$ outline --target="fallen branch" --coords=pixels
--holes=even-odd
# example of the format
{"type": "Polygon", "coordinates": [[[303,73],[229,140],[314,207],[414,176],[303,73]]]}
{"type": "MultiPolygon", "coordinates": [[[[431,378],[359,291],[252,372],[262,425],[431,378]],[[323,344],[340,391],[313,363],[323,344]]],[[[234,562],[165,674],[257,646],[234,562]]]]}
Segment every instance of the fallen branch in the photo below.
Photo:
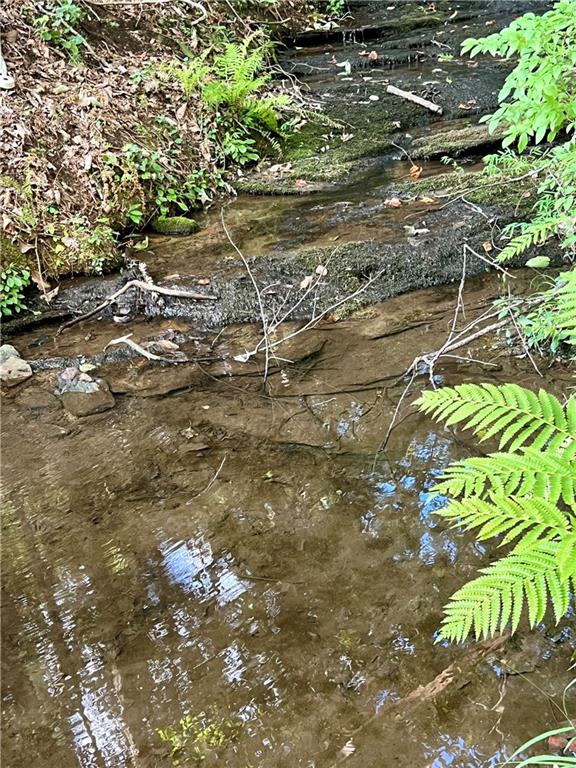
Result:
{"type": "Polygon", "coordinates": [[[471,678],[474,668],[490,654],[502,647],[509,640],[509,635],[503,635],[490,640],[477,643],[464,653],[431,681],[427,684],[419,686],[404,697],[396,701],[392,701],[384,705],[357,728],[349,733],[346,745],[342,748],[338,757],[329,767],[333,768],[348,760],[354,762],[356,748],[352,740],[374,722],[384,717],[392,715],[396,718],[408,715],[414,709],[421,704],[431,700],[449,688],[458,689],[467,683],[471,678]]]}
{"type": "Polygon", "coordinates": [[[175,289],[170,289],[140,280],[130,280],[121,288],[110,296],[101,304],[94,309],[86,313],[63,324],[58,330],[56,335],[60,335],[65,329],[75,324],[83,321],[91,317],[110,306],[116,299],[125,293],[131,288],[137,288],[144,291],[182,298],[188,298],[196,300],[217,300],[215,296],[175,289]]]}
{"type": "Polygon", "coordinates": [[[129,334],[112,340],[105,345],[104,350],[113,345],[125,344],[147,359],[152,360],[172,363],[183,362],[190,362],[185,356],[171,358],[160,356],[150,352],[136,342],[131,338],[133,334],[129,334]]]}
{"type": "Polygon", "coordinates": [[[410,92],[400,89],[392,85],[388,85],[386,91],[390,94],[398,96],[408,101],[415,103],[428,109],[436,113],[440,114],[444,113],[442,107],[428,100],[410,92]]]}

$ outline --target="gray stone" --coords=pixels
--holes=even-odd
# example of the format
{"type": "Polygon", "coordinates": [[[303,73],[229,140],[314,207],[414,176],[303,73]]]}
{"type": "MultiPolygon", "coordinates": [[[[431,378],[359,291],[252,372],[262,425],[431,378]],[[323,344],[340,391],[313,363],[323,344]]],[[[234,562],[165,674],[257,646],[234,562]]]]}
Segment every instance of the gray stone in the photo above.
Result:
{"type": "Polygon", "coordinates": [[[0,365],[0,382],[4,385],[10,387],[14,386],[30,378],[33,374],[30,365],[19,357],[12,356],[3,360],[0,365]]]}
{"type": "Polygon", "coordinates": [[[114,397],[110,391],[107,383],[102,379],[96,379],[90,382],[81,382],[86,387],[90,387],[89,391],[84,390],[69,391],[64,391],[61,396],[63,405],[67,412],[76,417],[81,417],[106,411],[114,407],[115,403],[114,397]]]}
{"type": "Polygon", "coordinates": [[[12,358],[20,358],[21,356],[15,347],[9,344],[5,344],[0,346],[0,364],[4,363],[7,359],[12,358]]]}

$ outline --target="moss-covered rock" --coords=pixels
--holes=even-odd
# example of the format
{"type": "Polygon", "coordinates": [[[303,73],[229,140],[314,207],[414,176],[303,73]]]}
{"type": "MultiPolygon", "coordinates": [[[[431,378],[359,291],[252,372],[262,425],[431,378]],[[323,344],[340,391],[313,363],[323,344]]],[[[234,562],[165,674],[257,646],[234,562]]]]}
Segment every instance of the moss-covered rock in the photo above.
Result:
{"type": "Polygon", "coordinates": [[[25,269],[30,267],[30,261],[26,254],[22,254],[18,246],[9,238],[0,232],[0,269],[4,269],[13,268],[18,270],[25,269]]]}
{"type": "Polygon", "coordinates": [[[187,218],[182,216],[158,216],[151,223],[151,227],[153,231],[160,234],[173,235],[189,235],[199,230],[199,226],[196,220],[187,218]]]}

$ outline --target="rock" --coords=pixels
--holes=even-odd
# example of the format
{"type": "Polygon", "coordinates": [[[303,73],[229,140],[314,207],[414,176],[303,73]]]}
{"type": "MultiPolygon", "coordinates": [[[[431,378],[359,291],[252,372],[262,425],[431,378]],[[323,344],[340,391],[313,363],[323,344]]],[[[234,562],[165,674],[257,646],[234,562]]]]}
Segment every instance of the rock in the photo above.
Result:
{"type": "Polygon", "coordinates": [[[10,387],[14,386],[24,381],[33,375],[30,365],[19,357],[12,356],[4,359],[0,365],[0,382],[4,385],[10,387]]]}
{"type": "Polygon", "coordinates": [[[64,391],[61,396],[64,408],[72,415],[77,417],[81,417],[106,411],[114,407],[115,403],[114,397],[110,391],[107,383],[102,379],[95,379],[89,383],[79,382],[85,386],[81,389],[64,391]]]}
{"type": "Polygon", "coordinates": [[[0,364],[4,363],[7,359],[15,357],[16,358],[22,357],[15,347],[9,344],[5,344],[0,347],[0,364]]]}
{"type": "Polygon", "coordinates": [[[190,219],[180,216],[165,217],[161,216],[156,218],[151,222],[151,226],[154,231],[161,234],[176,235],[188,235],[198,231],[199,227],[198,223],[194,219],[190,219]]]}

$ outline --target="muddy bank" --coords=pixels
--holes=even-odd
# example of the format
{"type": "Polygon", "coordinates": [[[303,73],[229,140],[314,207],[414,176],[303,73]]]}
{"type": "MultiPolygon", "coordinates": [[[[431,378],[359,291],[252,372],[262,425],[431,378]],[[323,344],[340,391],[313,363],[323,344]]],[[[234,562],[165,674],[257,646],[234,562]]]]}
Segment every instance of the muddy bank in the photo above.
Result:
{"type": "MultiPolygon", "coordinates": [[[[4,399],[3,537],[3,679],[3,758],[12,768],[89,766],[169,768],[175,764],[267,768],[332,765],[352,737],[350,764],[481,768],[505,760],[522,741],[554,725],[545,694],[560,699],[575,641],[573,626],[523,628],[517,638],[473,663],[466,649],[433,645],[443,600],[495,554],[436,520],[430,489],[440,468],[476,447],[412,411],[409,396],[385,453],[375,456],[404,386],[401,373],[422,346],[438,347],[452,321],[456,286],[398,298],[312,332],[302,344],[298,362],[276,361],[265,392],[258,370],[239,366],[222,376],[216,366],[169,366],[139,358],[108,363],[91,372],[108,380],[117,404],[105,413],[74,419],[54,394],[58,371],[38,372],[4,399]],[[456,684],[406,706],[405,700],[418,686],[430,683],[455,661],[460,669],[456,684]],[[191,734],[174,757],[159,732],[179,728],[184,717],[192,719],[191,734]]],[[[475,361],[448,360],[437,367],[438,382],[450,384],[468,380],[513,381],[559,393],[568,386],[568,373],[558,366],[542,381],[524,359],[512,359],[486,338],[469,351],[475,361]]],[[[55,339],[48,326],[15,341],[25,358],[99,352],[119,329],[93,320],[55,339]]],[[[259,327],[240,326],[196,340],[227,359],[258,339],[259,327]]],[[[468,286],[464,298],[469,317],[499,293],[498,280],[489,275],[468,286]]],[[[170,330],[167,321],[131,322],[122,330],[140,341],[170,330]]],[[[192,332],[183,321],[170,321],[173,332],[192,332]]]]}

